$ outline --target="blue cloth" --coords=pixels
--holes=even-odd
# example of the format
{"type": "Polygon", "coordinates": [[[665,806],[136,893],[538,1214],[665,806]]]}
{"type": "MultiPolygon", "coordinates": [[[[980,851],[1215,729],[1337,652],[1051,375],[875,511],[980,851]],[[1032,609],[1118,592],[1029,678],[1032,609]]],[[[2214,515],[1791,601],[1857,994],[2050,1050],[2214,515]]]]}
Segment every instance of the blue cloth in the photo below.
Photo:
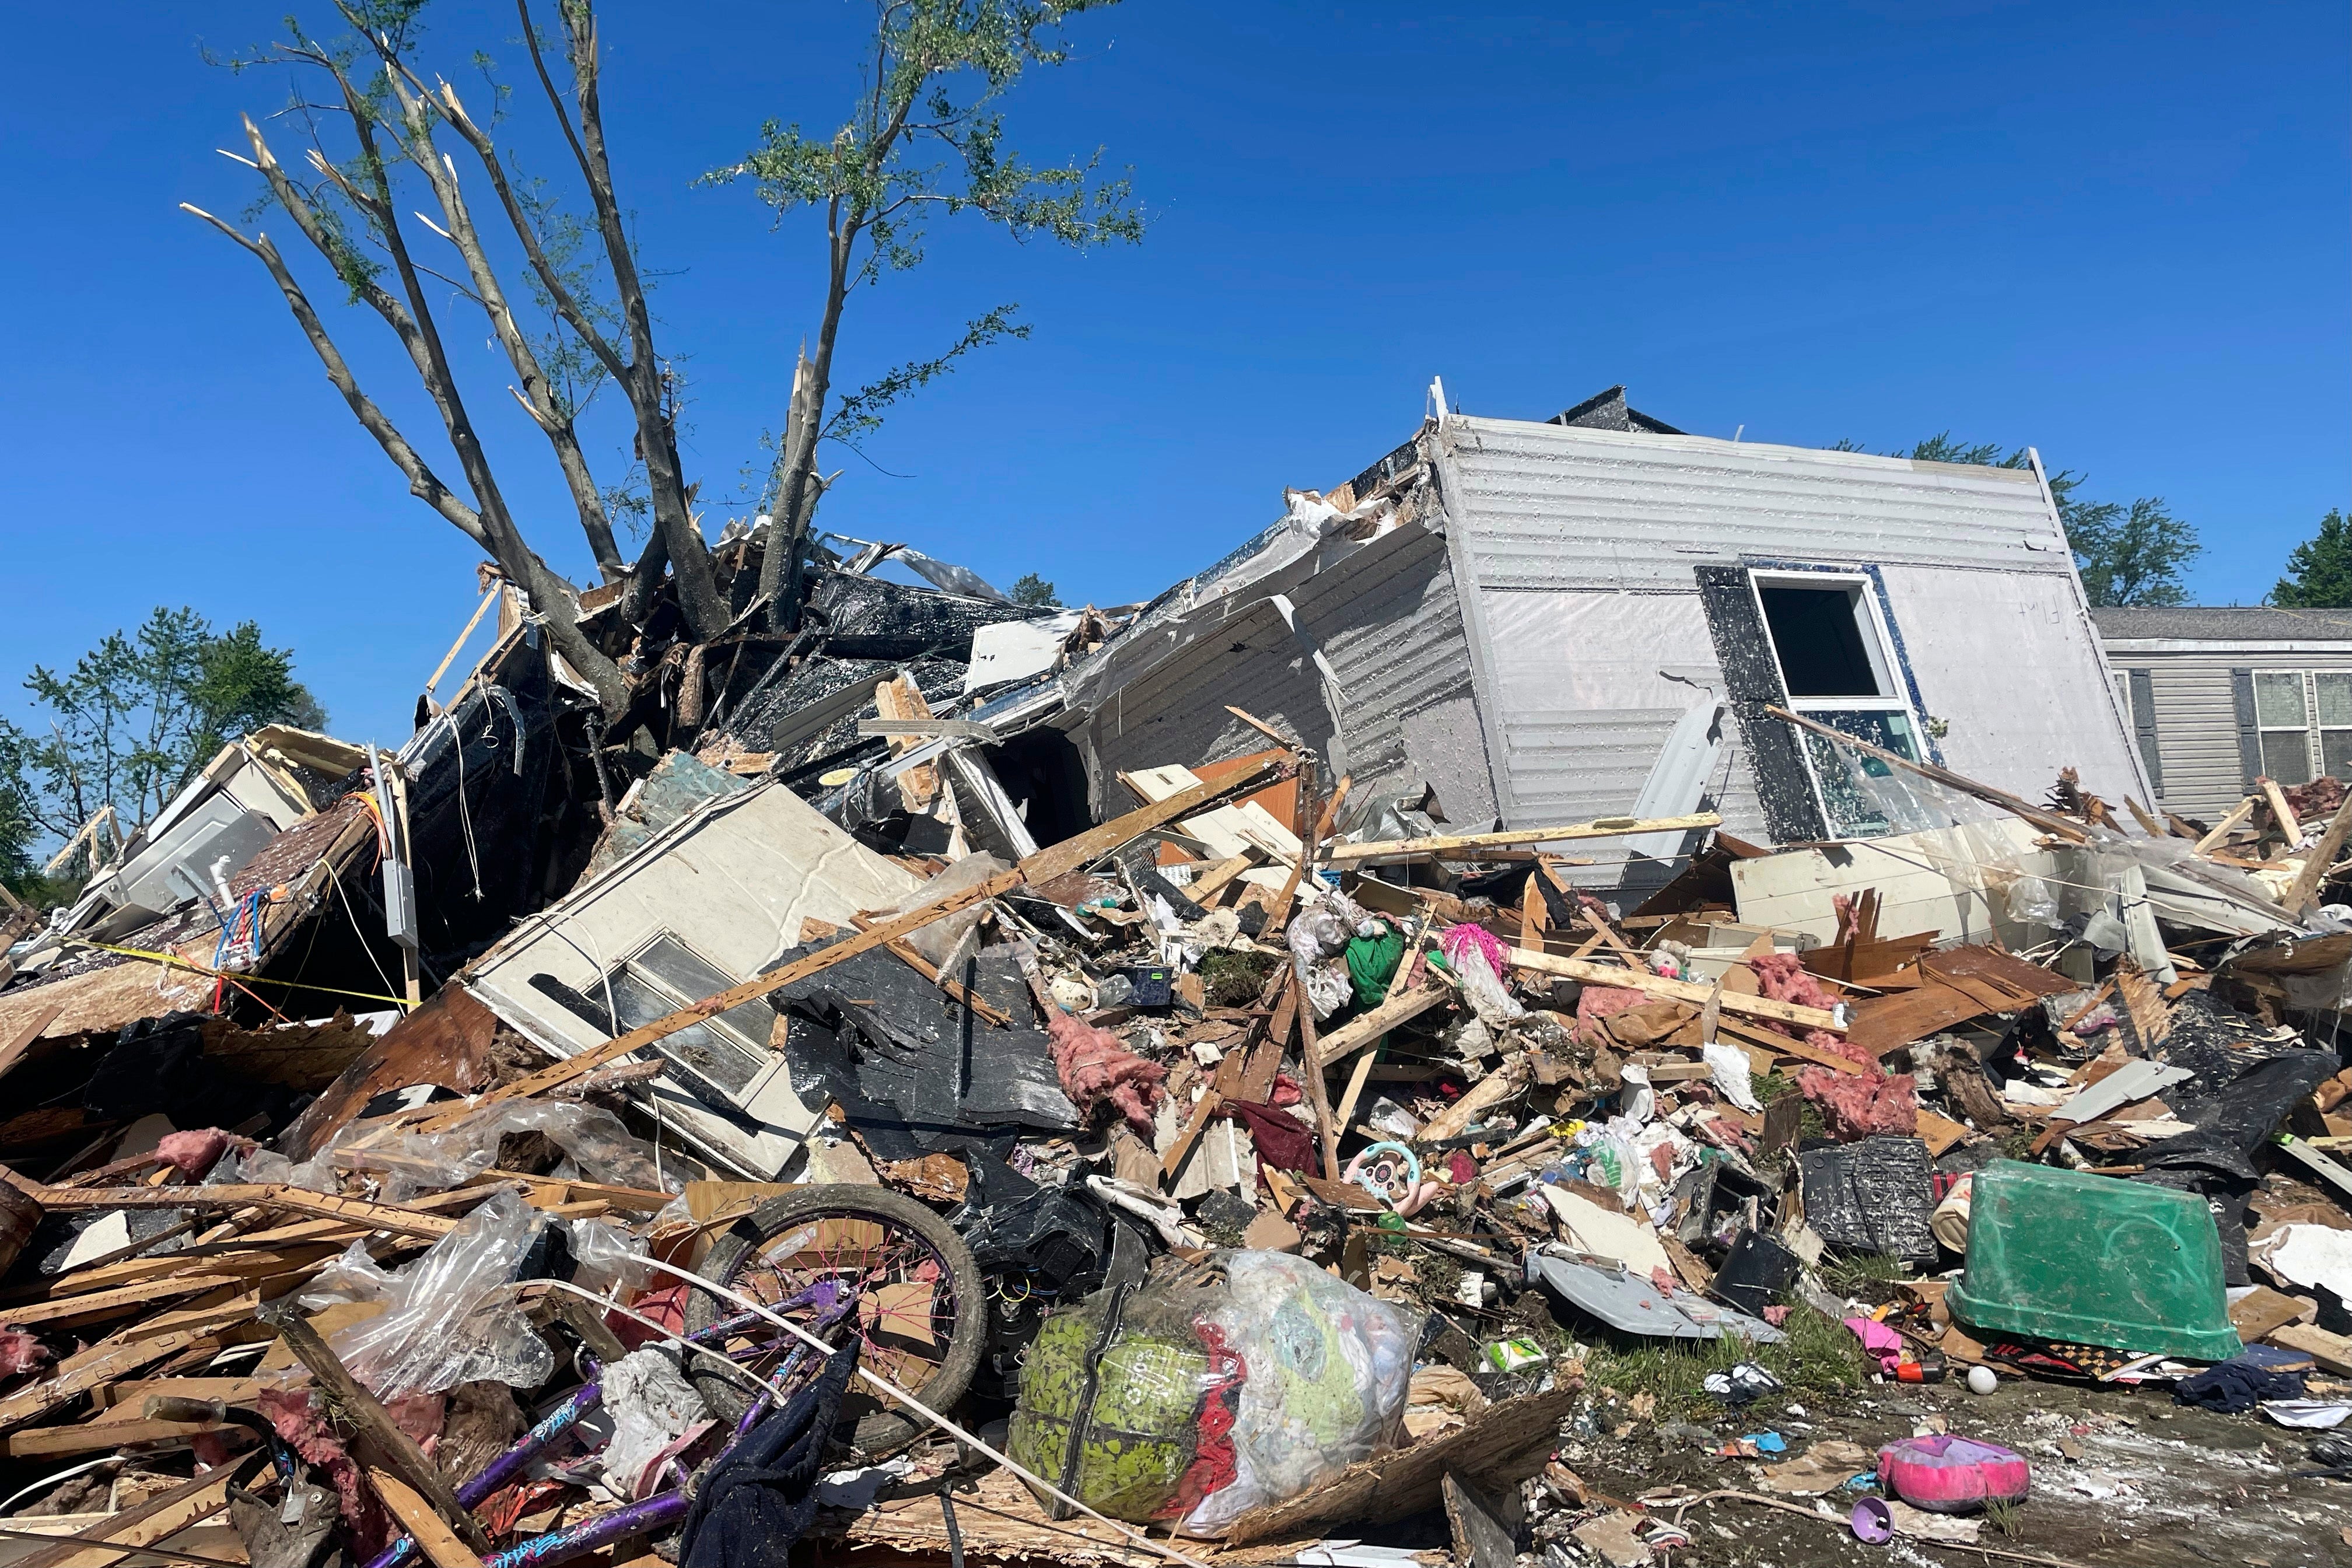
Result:
{"type": "Polygon", "coordinates": [[[824,1452],[849,1379],[855,1371],[858,1348],[855,1341],[830,1357],[816,1379],[761,1421],[704,1475],[682,1529],[678,1561],[687,1568],[786,1568],[793,1545],[813,1521],[824,1452]]]}
{"type": "Polygon", "coordinates": [[[2177,1403],[2198,1405],[2223,1414],[2242,1414],[2268,1400],[2300,1399],[2305,1393],[2304,1378],[2300,1374],[2272,1372],[2253,1359],[2241,1355],[2215,1365],[2175,1384],[2174,1395],[2177,1403]]]}

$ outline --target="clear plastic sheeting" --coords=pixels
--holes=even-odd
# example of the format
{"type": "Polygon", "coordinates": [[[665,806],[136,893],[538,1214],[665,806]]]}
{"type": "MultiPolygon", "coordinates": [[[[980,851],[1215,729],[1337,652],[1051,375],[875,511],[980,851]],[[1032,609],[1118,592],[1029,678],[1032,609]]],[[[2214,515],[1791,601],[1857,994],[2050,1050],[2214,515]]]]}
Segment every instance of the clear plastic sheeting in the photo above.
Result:
{"type": "Polygon", "coordinates": [[[588,1181],[649,1191],[678,1192],[682,1183],[663,1173],[651,1146],[633,1135],[613,1112],[577,1101],[513,1100],[485,1107],[439,1134],[404,1136],[374,1142],[362,1131],[359,1142],[349,1141],[351,1129],[297,1173],[310,1177],[301,1184],[315,1185],[338,1169],[364,1171],[376,1176],[384,1201],[403,1203],[418,1194],[459,1185],[494,1166],[501,1141],[509,1134],[540,1132],[563,1151],[564,1158],[551,1173],[558,1179],[588,1181]]]}
{"type": "Polygon", "coordinates": [[[692,1427],[709,1419],[704,1401],[664,1351],[647,1347],[632,1352],[603,1370],[604,1405],[614,1419],[614,1436],[602,1455],[604,1486],[624,1503],[642,1498],[659,1479],[660,1461],[692,1427]]]}
{"type": "Polygon", "coordinates": [[[541,1385],[554,1372],[554,1355],[511,1299],[510,1286],[542,1218],[517,1194],[499,1189],[416,1260],[395,1271],[383,1270],[357,1243],[312,1281],[297,1303],[311,1311],[338,1301],[383,1303],[380,1314],[341,1329],[331,1337],[330,1346],[350,1372],[381,1399],[442,1392],[466,1381],[490,1380],[526,1389],[541,1385]]]}

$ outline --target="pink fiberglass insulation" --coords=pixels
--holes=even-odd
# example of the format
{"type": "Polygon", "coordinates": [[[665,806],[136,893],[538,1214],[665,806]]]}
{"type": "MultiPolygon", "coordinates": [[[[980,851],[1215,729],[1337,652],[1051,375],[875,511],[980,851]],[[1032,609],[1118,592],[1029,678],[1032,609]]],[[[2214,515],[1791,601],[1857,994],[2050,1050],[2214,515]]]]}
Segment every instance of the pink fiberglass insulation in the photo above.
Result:
{"type": "Polygon", "coordinates": [[[366,1485],[353,1458],[320,1416],[310,1388],[281,1389],[263,1387],[256,1403],[279,1436],[305,1463],[323,1470],[338,1499],[339,1510],[355,1554],[370,1558],[389,1542],[390,1521],[379,1500],[366,1485]]]}
{"type": "Polygon", "coordinates": [[[1064,1091],[1078,1108],[1089,1113],[1106,1100],[1116,1108],[1139,1135],[1150,1140],[1154,1133],[1152,1110],[1167,1069],[1131,1052],[1115,1036],[1059,1011],[1047,1022],[1051,1048],[1064,1091]]]}
{"type": "Polygon", "coordinates": [[[1917,1106],[1913,1075],[1886,1075],[1874,1067],[1861,1074],[1843,1073],[1813,1065],[1798,1074],[1800,1092],[1821,1110],[1832,1138],[1843,1142],[1876,1134],[1914,1135],[1917,1129],[1917,1106]]]}
{"type": "Polygon", "coordinates": [[[51,1352],[29,1332],[19,1329],[0,1329],[0,1377],[11,1376],[35,1370],[51,1360],[51,1352]]]}
{"type": "Polygon", "coordinates": [[[165,1134],[157,1143],[155,1157],[193,1179],[200,1179],[209,1172],[227,1148],[230,1139],[228,1134],[216,1128],[165,1134]]]}
{"type": "Polygon", "coordinates": [[[1598,1026],[1601,1020],[1653,1001],[1649,994],[1638,990],[1588,984],[1580,991],[1576,1005],[1576,1036],[1582,1043],[1604,1044],[1606,1037],[1598,1026]]]}

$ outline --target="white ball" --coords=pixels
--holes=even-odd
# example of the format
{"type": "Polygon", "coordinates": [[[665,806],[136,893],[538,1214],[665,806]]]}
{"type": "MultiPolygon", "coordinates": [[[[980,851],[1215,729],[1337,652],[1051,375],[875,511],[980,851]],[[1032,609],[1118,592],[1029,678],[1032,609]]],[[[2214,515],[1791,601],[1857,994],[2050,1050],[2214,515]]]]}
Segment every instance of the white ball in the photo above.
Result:
{"type": "Polygon", "coordinates": [[[1996,1392],[1999,1383],[1998,1375],[1989,1367],[1979,1365],[1970,1368],[1968,1374],[1968,1385],[1972,1392],[1980,1395],[1988,1395],[1996,1392]]]}

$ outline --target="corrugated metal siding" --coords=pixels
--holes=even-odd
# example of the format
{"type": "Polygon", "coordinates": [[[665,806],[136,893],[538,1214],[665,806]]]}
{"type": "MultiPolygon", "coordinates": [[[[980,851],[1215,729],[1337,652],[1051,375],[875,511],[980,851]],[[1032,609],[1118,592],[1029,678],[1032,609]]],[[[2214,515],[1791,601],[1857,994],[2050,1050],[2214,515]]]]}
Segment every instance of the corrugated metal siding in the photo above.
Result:
{"type": "MultiPolygon", "coordinates": [[[[1501,590],[1484,595],[1485,616],[1507,763],[1515,788],[1515,819],[1526,825],[1580,821],[1630,810],[1675,723],[1693,703],[1725,688],[1696,589],[1679,594],[1501,590]]],[[[1734,726],[1729,724],[1710,794],[1729,831],[1744,837],[1757,837],[1764,825],[1734,726]]],[[[1612,844],[1579,845],[1574,853],[1611,860],[1612,844]]]]}
{"type": "Polygon", "coordinates": [[[2117,670],[2143,668],[2149,670],[2165,787],[2159,798],[2163,809],[2210,821],[2228,812],[2245,795],[2231,672],[2234,668],[2352,671],[2352,648],[2340,655],[2322,652],[2252,653],[2220,645],[2203,652],[2135,652],[2109,642],[2108,659],[2117,670]]]}
{"type": "Polygon", "coordinates": [[[1796,559],[1965,565],[2068,574],[2071,564],[2032,471],[1977,468],[1685,437],[1623,433],[1463,417],[1446,423],[1445,505],[1469,552],[1480,587],[1680,587],[1696,562],[1759,554],[1796,559]]]}
{"type": "Polygon", "coordinates": [[[1291,725],[1309,745],[1329,751],[1335,721],[1307,649],[1266,599],[1272,593],[1288,593],[1300,626],[1319,646],[1339,679],[1342,748],[1358,793],[1433,782],[1451,818],[1482,825],[1494,816],[1493,795],[1477,727],[1463,621],[1443,537],[1417,525],[1406,525],[1307,575],[1307,563],[1107,650],[1133,674],[1087,671],[1073,686],[1105,692],[1081,733],[1091,742],[1101,774],[1142,766],[1214,760],[1263,748],[1265,738],[1224,711],[1229,703],[1272,723],[1291,725]]]}

